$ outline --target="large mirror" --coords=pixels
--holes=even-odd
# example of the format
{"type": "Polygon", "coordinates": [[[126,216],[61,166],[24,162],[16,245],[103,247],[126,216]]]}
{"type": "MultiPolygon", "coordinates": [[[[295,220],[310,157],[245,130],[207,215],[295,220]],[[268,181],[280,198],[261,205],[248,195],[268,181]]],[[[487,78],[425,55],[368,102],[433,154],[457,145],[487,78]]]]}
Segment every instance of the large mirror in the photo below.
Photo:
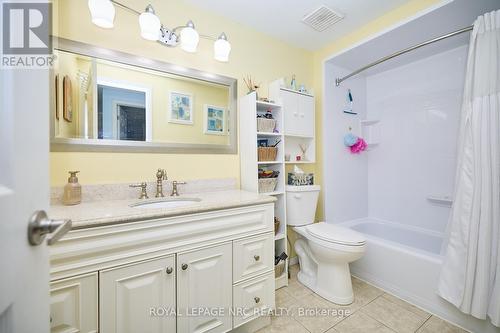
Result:
{"type": "Polygon", "coordinates": [[[236,120],[236,79],[199,71],[103,48],[55,37],[54,44],[54,54],[56,58],[52,75],[51,151],[111,151],[144,152],[206,153],[237,153],[236,120]]]}

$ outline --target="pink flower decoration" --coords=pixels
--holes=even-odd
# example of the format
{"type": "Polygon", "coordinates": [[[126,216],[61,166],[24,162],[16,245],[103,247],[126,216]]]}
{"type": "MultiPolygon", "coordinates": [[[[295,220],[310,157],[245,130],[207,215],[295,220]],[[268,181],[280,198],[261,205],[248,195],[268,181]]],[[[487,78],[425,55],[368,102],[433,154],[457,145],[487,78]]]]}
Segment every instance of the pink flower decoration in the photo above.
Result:
{"type": "Polygon", "coordinates": [[[357,142],[352,146],[350,148],[351,153],[356,154],[358,154],[363,151],[366,150],[367,146],[366,142],[362,138],[358,138],[357,142]]]}

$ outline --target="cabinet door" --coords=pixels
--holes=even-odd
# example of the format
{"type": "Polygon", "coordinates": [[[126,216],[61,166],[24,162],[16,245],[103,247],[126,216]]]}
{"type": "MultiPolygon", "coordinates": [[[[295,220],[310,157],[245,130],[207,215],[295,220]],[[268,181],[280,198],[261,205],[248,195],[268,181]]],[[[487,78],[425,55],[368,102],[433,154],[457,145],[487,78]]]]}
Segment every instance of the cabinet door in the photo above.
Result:
{"type": "Polygon", "coordinates": [[[100,272],[100,333],[137,333],[175,332],[176,327],[175,304],[175,257],[171,256],[107,270],[100,272]]]}
{"type": "Polygon", "coordinates": [[[275,283],[274,272],[240,283],[234,286],[234,306],[235,310],[234,323],[234,328],[246,323],[251,320],[261,315],[269,314],[270,310],[274,309],[275,305],[275,283]]]}
{"type": "Polygon", "coordinates": [[[284,134],[292,134],[296,135],[298,127],[298,116],[299,112],[298,108],[299,106],[298,99],[299,95],[295,93],[287,91],[282,90],[281,93],[283,107],[284,119],[284,134]]]}
{"type": "Polygon", "coordinates": [[[51,332],[66,333],[83,332],[81,333],[97,332],[98,295],[97,284],[97,272],[92,274],[83,275],[50,283],[50,320],[51,332]]]}
{"type": "Polygon", "coordinates": [[[266,234],[255,237],[251,237],[239,240],[233,242],[233,279],[235,283],[240,281],[263,273],[267,271],[273,270],[274,248],[274,234],[266,234]]]}
{"type": "Polygon", "coordinates": [[[315,115],[315,111],[314,98],[309,96],[299,95],[298,104],[298,115],[299,119],[298,123],[299,123],[298,135],[309,137],[314,137],[315,115]]]}
{"type": "Polygon", "coordinates": [[[189,252],[179,253],[177,257],[177,265],[178,278],[177,282],[178,304],[178,311],[182,314],[178,318],[178,333],[195,332],[199,333],[206,332],[226,332],[232,328],[232,318],[229,311],[232,306],[232,248],[231,243],[221,245],[189,252]],[[205,311],[214,311],[209,313],[205,311]]]}

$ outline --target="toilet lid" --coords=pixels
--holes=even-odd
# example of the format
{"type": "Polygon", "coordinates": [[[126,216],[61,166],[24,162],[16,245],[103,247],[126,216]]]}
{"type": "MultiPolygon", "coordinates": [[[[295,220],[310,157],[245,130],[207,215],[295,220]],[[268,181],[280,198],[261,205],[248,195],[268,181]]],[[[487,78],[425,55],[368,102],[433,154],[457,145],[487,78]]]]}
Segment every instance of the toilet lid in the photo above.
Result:
{"type": "Polygon", "coordinates": [[[320,239],[328,242],[341,244],[346,245],[359,246],[365,244],[365,238],[362,234],[355,231],[351,229],[322,222],[320,223],[315,223],[307,226],[307,231],[313,236],[320,239]]]}

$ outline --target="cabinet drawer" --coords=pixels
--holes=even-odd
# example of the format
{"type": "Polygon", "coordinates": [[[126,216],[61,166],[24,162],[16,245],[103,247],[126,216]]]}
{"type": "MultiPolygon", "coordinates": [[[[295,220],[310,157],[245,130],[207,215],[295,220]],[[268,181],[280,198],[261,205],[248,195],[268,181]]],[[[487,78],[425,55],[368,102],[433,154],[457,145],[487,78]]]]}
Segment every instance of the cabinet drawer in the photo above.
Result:
{"type": "Polygon", "coordinates": [[[239,240],[233,242],[233,282],[238,282],[273,269],[274,239],[273,234],[269,233],[255,237],[251,237],[239,240]]]}
{"type": "Polygon", "coordinates": [[[275,282],[274,273],[271,273],[237,284],[233,288],[233,303],[234,309],[233,328],[240,326],[257,317],[261,314],[268,312],[275,307],[275,282]]]}
{"type": "Polygon", "coordinates": [[[57,281],[50,283],[50,322],[51,332],[65,333],[74,332],[80,332],[84,333],[97,332],[98,294],[97,272],[92,274],[84,275],[57,281]]]}

